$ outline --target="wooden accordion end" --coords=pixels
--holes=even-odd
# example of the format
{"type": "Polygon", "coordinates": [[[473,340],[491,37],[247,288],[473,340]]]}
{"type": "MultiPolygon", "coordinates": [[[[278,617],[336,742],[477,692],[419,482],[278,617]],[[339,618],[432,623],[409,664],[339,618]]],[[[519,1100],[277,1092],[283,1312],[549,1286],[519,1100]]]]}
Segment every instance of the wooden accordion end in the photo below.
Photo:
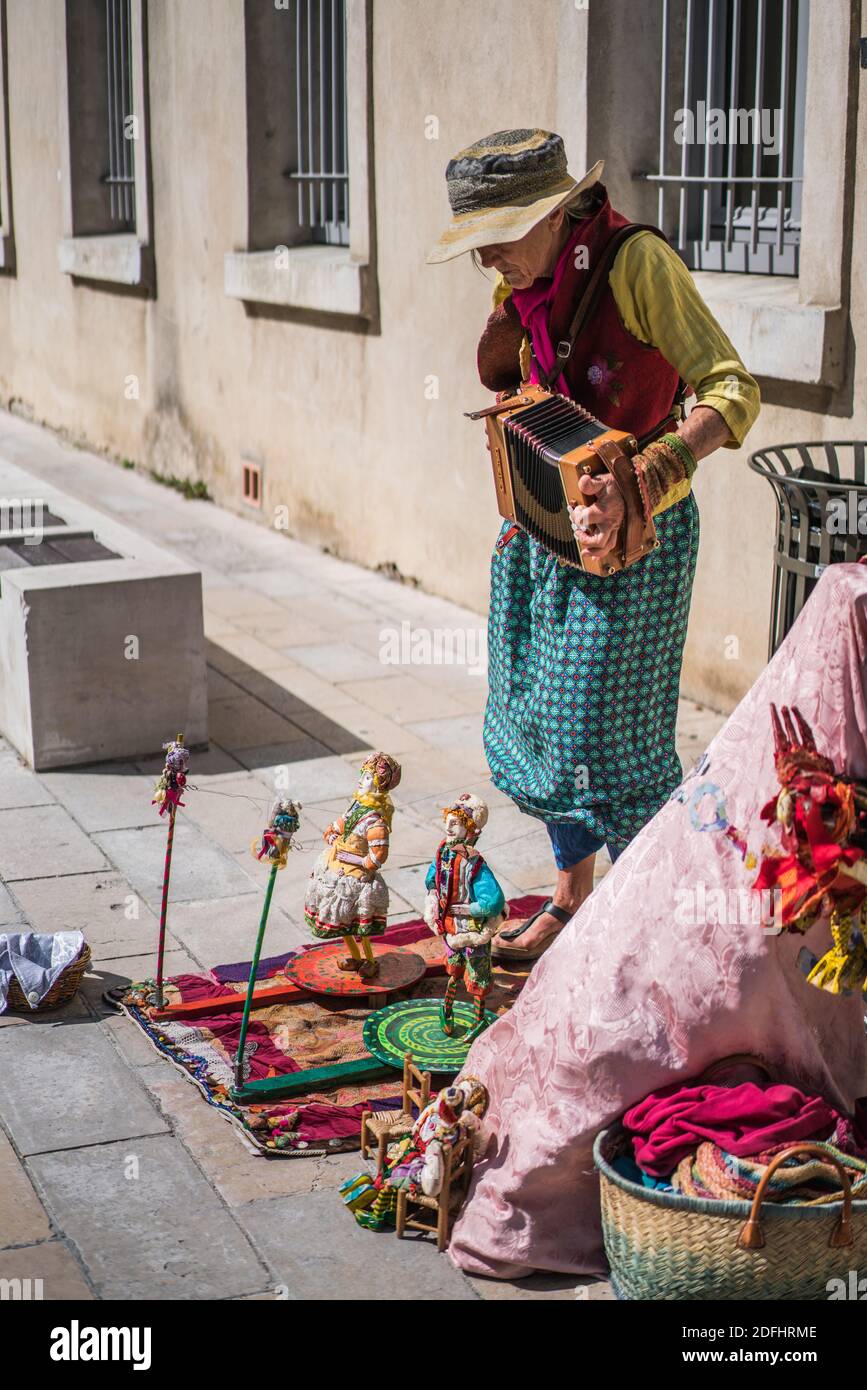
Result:
{"type": "Polygon", "coordinates": [[[517,394],[479,411],[468,413],[468,419],[485,419],[500,514],[516,523],[563,562],[602,577],[634,564],[658,545],[654,523],[647,517],[631,458],[638,448],[633,435],[606,427],[576,402],[535,385],[525,384],[517,394]],[[567,505],[590,503],[578,487],[581,476],[610,472],[623,498],[626,512],[613,549],[601,558],[584,552],[574,537],[567,505]]]}

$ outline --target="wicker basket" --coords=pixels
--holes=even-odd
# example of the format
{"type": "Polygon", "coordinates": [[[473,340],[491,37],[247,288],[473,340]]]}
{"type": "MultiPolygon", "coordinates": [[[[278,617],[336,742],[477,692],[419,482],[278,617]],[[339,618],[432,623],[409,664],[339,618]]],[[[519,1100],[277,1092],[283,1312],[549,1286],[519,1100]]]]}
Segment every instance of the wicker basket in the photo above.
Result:
{"type": "Polygon", "coordinates": [[[9,985],[7,997],[7,1012],[12,1012],[28,1014],[40,1014],[61,1008],[72,1001],[79,988],[81,981],[91,962],[91,949],[85,941],[78,955],[62,972],[39,1004],[35,1007],[31,1006],[24,996],[17,979],[13,977],[9,985]]]}
{"type": "Polygon", "coordinates": [[[603,1236],[615,1291],[620,1299],[657,1301],[828,1300],[828,1281],[838,1278],[846,1282],[850,1271],[867,1268],[867,1200],[852,1201],[847,1173],[840,1165],[844,1199],[818,1206],[762,1204],[765,1183],[781,1161],[795,1153],[813,1152],[829,1159],[827,1145],[799,1144],[784,1151],[770,1165],[752,1202],[702,1199],[646,1188],[623,1177],[610,1164],[622,1153],[631,1151],[631,1143],[620,1123],[598,1134],[593,1155],[600,1177],[603,1236]]]}

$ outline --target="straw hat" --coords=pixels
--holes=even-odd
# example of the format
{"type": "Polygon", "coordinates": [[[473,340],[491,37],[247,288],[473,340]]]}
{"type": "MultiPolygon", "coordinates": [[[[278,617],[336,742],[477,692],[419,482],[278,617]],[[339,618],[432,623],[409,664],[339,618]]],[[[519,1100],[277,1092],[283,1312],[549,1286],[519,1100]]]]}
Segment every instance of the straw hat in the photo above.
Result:
{"type": "Polygon", "coordinates": [[[568,172],[563,141],[558,134],[539,129],[518,129],[492,133],[459,152],[447,165],[446,178],[453,219],[427,257],[428,264],[440,263],[482,246],[517,241],[553,210],[570,202],[601,178],[604,162],[599,160],[581,180],[575,180],[568,172]]]}

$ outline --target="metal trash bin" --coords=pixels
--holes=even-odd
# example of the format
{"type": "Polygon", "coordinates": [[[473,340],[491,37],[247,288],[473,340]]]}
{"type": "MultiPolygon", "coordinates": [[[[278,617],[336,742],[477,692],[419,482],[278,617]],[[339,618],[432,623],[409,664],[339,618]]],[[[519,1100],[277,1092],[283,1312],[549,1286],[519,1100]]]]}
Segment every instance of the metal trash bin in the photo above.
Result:
{"type": "Polygon", "coordinates": [[[772,606],[768,653],[771,658],[795,621],[824,569],[832,563],[855,562],[867,553],[867,476],[865,472],[865,441],[830,441],[770,446],[749,455],[749,466],[771,483],[777,503],[777,529],[772,606]]]}

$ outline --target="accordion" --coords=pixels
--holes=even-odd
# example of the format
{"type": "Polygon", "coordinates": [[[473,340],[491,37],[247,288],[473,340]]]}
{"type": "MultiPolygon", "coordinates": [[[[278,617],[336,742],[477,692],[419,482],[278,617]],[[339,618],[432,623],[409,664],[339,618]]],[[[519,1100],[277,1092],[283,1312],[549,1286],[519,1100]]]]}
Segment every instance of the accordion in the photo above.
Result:
{"type": "Polygon", "coordinates": [[[468,413],[469,419],[485,419],[500,515],[515,522],[563,562],[602,577],[630,566],[658,546],[654,522],[647,517],[631,457],[638,447],[633,435],[606,427],[576,402],[535,385],[525,384],[516,394],[482,410],[468,413]],[[624,500],[625,513],[614,548],[602,557],[583,552],[573,533],[567,504],[589,505],[592,500],[580,492],[579,481],[582,476],[610,472],[624,500]]]}

